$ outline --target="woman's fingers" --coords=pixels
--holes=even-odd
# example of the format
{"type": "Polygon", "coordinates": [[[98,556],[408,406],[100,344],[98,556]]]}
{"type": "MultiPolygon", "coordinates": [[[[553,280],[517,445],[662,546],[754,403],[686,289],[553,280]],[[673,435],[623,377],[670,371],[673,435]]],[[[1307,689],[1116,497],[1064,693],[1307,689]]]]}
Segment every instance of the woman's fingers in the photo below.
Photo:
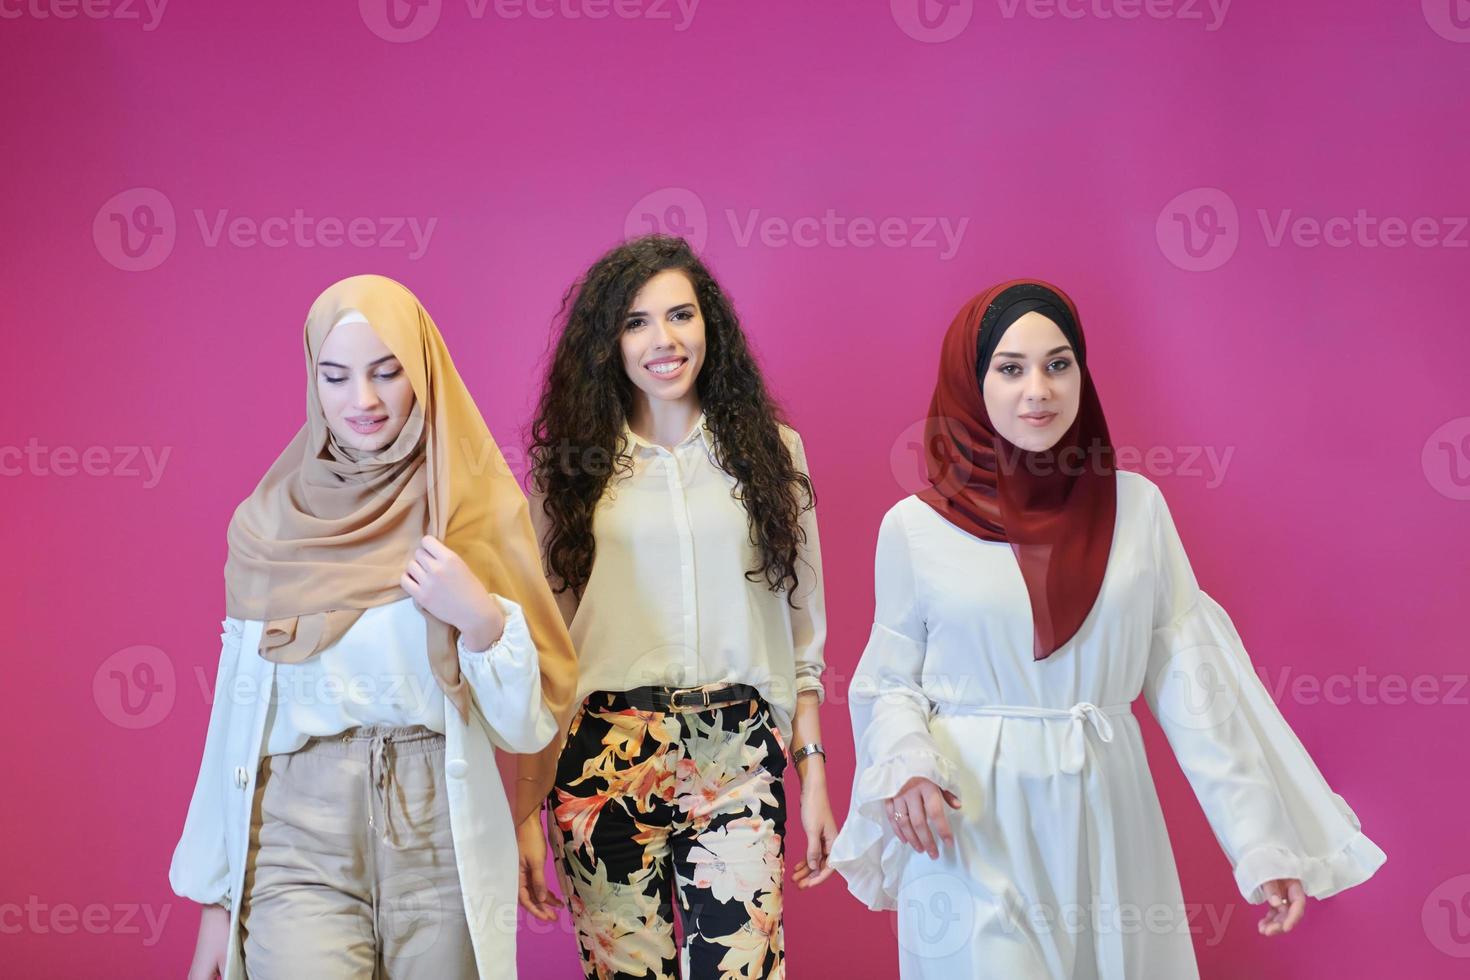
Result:
{"type": "Polygon", "coordinates": [[[791,873],[791,879],[801,889],[807,889],[827,881],[835,869],[825,860],[832,848],[831,838],[836,836],[835,830],[823,837],[819,857],[814,867],[808,867],[807,861],[812,860],[809,853],[806,861],[800,861],[791,873]]]}
{"type": "Polygon", "coordinates": [[[1276,904],[1280,897],[1278,887],[1274,881],[1269,881],[1261,885],[1267,908],[1262,918],[1258,923],[1258,932],[1264,935],[1268,934],[1267,930],[1274,922],[1276,904]]]}
{"type": "Polygon", "coordinates": [[[1288,883],[1286,896],[1289,903],[1282,926],[1283,932],[1289,932],[1301,921],[1305,914],[1306,896],[1304,890],[1299,880],[1292,879],[1288,883]]]}
{"type": "Polygon", "coordinates": [[[530,894],[527,869],[526,863],[522,862],[518,876],[518,898],[520,906],[534,915],[539,913],[530,894]]]}
{"type": "Polygon", "coordinates": [[[1262,888],[1268,905],[1268,910],[1258,924],[1258,931],[1267,937],[1284,932],[1282,924],[1287,914],[1288,905],[1281,882],[1276,879],[1263,884],[1262,888]]]}
{"type": "Polygon", "coordinates": [[[911,825],[922,850],[932,858],[937,857],[937,848],[931,834],[922,794],[915,791],[906,802],[911,825]]]}
{"type": "Polygon", "coordinates": [[[824,881],[834,869],[826,861],[831,848],[831,841],[835,836],[835,824],[829,823],[823,827],[809,840],[806,860],[798,865],[792,876],[800,888],[812,887],[824,881]]]}
{"type": "Polygon", "coordinates": [[[563,901],[549,886],[546,879],[544,866],[538,865],[532,868],[532,879],[533,893],[538,903],[546,913],[547,918],[552,919],[556,918],[556,910],[564,905],[563,901]]]}
{"type": "Polygon", "coordinates": [[[518,887],[518,899],[520,906],[528,912],[534,915],[538,914],[535,906],[531,899],[529,892],[523,878],[518,887]]]}
{"type": "Polygon", "coordinates": [[[829,865],[818,872],[803,886],[808,888],[817,886],[826,880],[834,873],[835,869],[829,865]]]}
{"type": "Polygon", "coordinates": [[[542,907],[546,910],[548,918],[556,918],[556,910],[564,906],[564,901],[553,891],[548,888],[544,888],[542,895],[542,907]]]}
{"type": "Polygon", "coordinates": [[[549,910],[553,908],[559,907],[563,904],[561,899],[548,887],[543,870],[538,869],[533,878],[533,892],[538,904],[549,910]]]}
{"type": "MultiPolygon", "coordinates": [[[[895,797],[893,801],[897,806],[899,816],[897,825],[901,836],[914,849],[925,853],[936,859],[938,855],[938,846],[931,833],[929,808],[926,804],[925,786],[921,783],[895,797]]],[[[948,833],[947,824],[941,820],[936,826],[943,826],[948,833]]]]}
{"type": "Polygon", "coordinates": [[[560,899],[550,893],[546,886],[543,871],[533,868],[528,864],[523,864],[520,889],[521,903],[533,916],[544,921],[550,921],[556,918],[555,910],[562,904],[560,899]]]}
{"type": "Polygon", "coordinates": [[[928,786],[923,789],[924,809],[928,823],[933,826],[938,836],[946,843],[953,844],[953,835],[945,814],[945,802],[941,792],[934,787],[928,786]]]}
{"type": "Polygon", "coordinates": [[[526,862],[521,862],[518,893],[520,904],[535,917],[542,918],[542,913],[532,891],[532,877],[529,866],[526,862]]]}
{"type": "Polygon", "coordinates": [[[906,844],[912,847],[916,850],[920,849],[911,827],[904,805],[902,797],[893,797],[887,802],[890,815],[890,822],[899,838],[906,844]]]}

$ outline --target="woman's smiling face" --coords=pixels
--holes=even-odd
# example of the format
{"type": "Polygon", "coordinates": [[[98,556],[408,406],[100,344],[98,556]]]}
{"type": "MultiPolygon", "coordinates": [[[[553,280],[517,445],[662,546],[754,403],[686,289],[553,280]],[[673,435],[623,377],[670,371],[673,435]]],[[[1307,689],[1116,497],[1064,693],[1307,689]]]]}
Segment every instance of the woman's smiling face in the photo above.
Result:
{"type": "Polygon", "coordinates": [[[1052,448],[1070,428],[1079,412],[1082,377],[1075,351],[1058,325],[1043,314],[1031,310],[1009,326],[998,343],[982,382],[982,396],[992,424],[999,434],[1021,450],[1036,452],[1052,448]]]}
{"type": "Polygon", "coordinates": [[[620,342],[624,370],[637,389],[651,400],[682,401],[693,391],[705,355],[705,326],[693,285],[688,275],[680,270],[673,269],[660,272],[649,279],[637,293],[625,317],[620,342]]]}
{"type": "Polygon", "coordinates": [[[339,445],[367,452],[380,450],[392,444],[406,423],[415,404],[415,395],[411,384],[400,363],[365,319],[349,315],[329,331],[318,355],[316,381],[318,397],[328,426],[339,445]]]}

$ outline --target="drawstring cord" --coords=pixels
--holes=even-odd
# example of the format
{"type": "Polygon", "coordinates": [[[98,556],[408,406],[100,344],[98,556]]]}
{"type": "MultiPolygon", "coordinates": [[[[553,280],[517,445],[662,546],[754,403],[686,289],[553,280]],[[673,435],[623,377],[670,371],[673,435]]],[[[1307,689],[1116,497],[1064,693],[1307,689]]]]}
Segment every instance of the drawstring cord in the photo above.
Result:
{"type": "MultiPolygon", "coordinates": [[[[391,765],[388,758],[388,747],[391,741],[391,736],[385,732],[374,734],[371,742],[369,775],[376,791],[383,815],[382,842],[392,849],[401,849],[392,826],[392,790],[391,765]]],[[[369,816],[369,826],[374,828],[374,819],[370,809],[369,816]]]]}

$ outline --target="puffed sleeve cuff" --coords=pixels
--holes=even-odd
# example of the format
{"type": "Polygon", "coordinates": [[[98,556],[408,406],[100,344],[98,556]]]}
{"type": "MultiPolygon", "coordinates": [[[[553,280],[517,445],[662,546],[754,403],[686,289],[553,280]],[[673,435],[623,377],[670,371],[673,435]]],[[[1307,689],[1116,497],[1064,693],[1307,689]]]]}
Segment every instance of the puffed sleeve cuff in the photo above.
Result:
{"type": "Polygon", "coordinates": [[[500,637],[485,650],[473,651],[466,647],[463,634],[459,634],[457,642],[458,653],[463,667],[466,660],[473,664],[480,659],[498,660],[523,666],[533,659],[534,645],[531,641],[529,630],[523,611],[518,603],[492,593],[505,618],[505,623],[500,637]]]}
{"type": "Polygon", "coordinates": [[[169,879],[171,890],[178,896],[205,906],[219,905],[229,909],[233,907],[229,893],[227,874],[209,877],[193,875],[189,872],[186,854],[177,853],[169,871],[169,879]]]}
{"type": "Polygon", "coordinates": [[[828,862],[846,879],[849,891],[871,910],[896,909],[899,885],[906,863],[916,853],[893,832],[884,807],[885,801],[898,793],[911,778],[920,777],[929,779],[942,789],[958,795],[951,763],[937,752],[915,749],[894,754],[864,771],[854,786],[849,816],[833,846],[828,862]]]}
{"type": "Polygon", "coordinates": [[[484,651],[472,651],[466,648],[462,634],[457,642],[461,670],[474,692],[497,745],[507,751],[523,754],[537,752],[548,744],[557,734],[557,724],[543,700],[538,654],[520,604],[501,596],[493,595],[506,619],[501,636],[484,651]]]}
{"type": "Polygon", "coordinates": [[[1386,860],[1386,854],[1371,840],[1359,830],[1337,852],[1325,856],[1304,858],[1279,845],[1265,845],[1251,849],[1241,856],[1234,869],[1235,880],[1243,897],[1252,904],[1265,902],[1264,884],[1275,879],[1300,879],[1306,894],[1311,898],[1323,899],[1367,881],[1386,860]]]}

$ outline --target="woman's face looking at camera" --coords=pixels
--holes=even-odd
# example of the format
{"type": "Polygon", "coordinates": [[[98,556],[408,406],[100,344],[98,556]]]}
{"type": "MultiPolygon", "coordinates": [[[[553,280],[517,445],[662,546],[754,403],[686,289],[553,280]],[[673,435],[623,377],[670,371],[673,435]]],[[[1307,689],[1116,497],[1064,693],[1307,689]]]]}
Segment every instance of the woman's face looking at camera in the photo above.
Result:
{"type": "Polygon", "coordinates": [[[1035,452],[1052,448],[1071,427],[1079,411],[1082,376],[1074,350],[1057,323],[1035,310],[1021,316],[1005,330],[991,358],[981,388],[988,415],[996,431],[1019,449],[1035,452]]]}

